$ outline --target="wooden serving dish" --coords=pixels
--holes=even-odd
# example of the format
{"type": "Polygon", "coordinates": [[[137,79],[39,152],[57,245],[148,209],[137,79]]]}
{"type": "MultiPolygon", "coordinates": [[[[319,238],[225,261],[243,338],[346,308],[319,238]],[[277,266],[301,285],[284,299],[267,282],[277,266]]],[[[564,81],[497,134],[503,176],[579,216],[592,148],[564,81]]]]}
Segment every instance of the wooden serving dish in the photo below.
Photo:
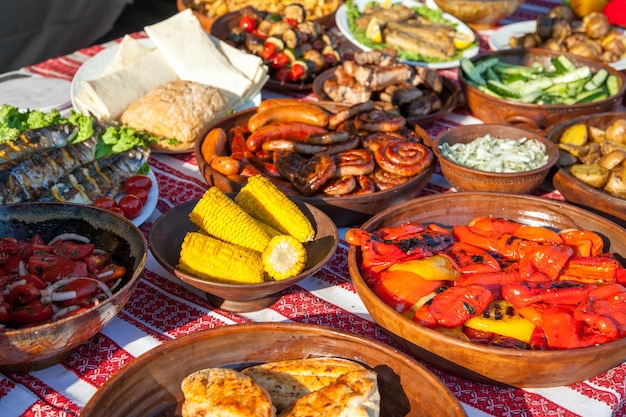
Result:
{"type": "Polygon", "coordinates": [[[540,63],[549,67],[551,59],[564,54],[576,67],[587,65],[595,72],[602,68],[606,69],[610,74],[618,77],[620,88],[617,94],[600,101],[570,105],[543,105],[531,103],[521,103],[516,101],[497,98],[483,92],[469,84],[462,71],[459,71],[458,79],[469,108],[474,116],[486,123],[509,124],[544,134],[552,127],[567,120],[580,116],[612,111],[616,110],[626,90],[626,83],[623,74],[607,64],[591,60],[567,53],[538,48],[520,49],[502,50],[480,54],[469,59],[474,63],[489,57],[494,56],[505,62],[530,66],[534,63],[540,63]]]}
{"type": "MultiPolygon", "coordinates": [[[[617,222],[626,226],[626,200],[615,197],[599,189],[589,186],[571,175],[567,167],[559,167],[552,180],[553,185],[563,196],[567,201],[590,210],[615,217],[617,222]]],[[[605,129],[615,121],[621,119],[626,119],[626,112],[607,112],[609,113],[593,114],[578,117],[562,123],[556,126],[549,131],[547,137],[553,142],[557,143],[564,131],[571,126],[578,123],[583,123],[587,125],[605,129]]]]}
{"type": "Polygon", "coordinates": [[[225,326],[198,332],[164,343],[141,356],[110,378],[94,395],[82,410],[81,417],[125,417],[131,415],[150,417],[167,417],[180,416],[183,397],[180,385],[183,378],[198,370],[214,367],[233,367],[237,369],[261,363],[320,356],[334,356],[356,361],[374,370],[378,375],[381,417],[463,417],[467,415],[460,403],[439,378],[414,360],[387,345],[357,335],[326,327],[293,323],[250,323],[225,326]]]}
{"type": "MultiPolygon", "coordinates": [[[[296,194],[290,196],[297,200],[302,201],[317,207],[329,216],[338,227],[360,224],[384,209],[402,201],[409,199],[418,195],[428,183],[435,169],[435,158],[427,169],[407,182],[389,190],[376,192],[372,194],[335,197],[317,195],[307,196],[296,194]]],[[[201,150],[205,136],[195,144],[195,154],[199,169],[208,184],[216,186],[225,192],[238,192],[245,184],[231,180],[213,169],[202,154],[201,150]]],[[[256,108],[251,108],[236,113],[212,124],[207,129],[207,133],[219,126],[229,132],[232,127],[247,123],[248,119],[256,112],[256,108]]],[[[425,144],[430,142],[430,135],[418,125],[413,128],[425,144]]],[[[334,107],[338,103],[329,103],[334,107]]]]}
{"type": "MultiPolygon", "coordinates": [[[[372,317],[405,349],[417,357],[444,371],[469,379],[491,384],[521,387],[550,387],[568,385],[594,377],[622,363],[626,358],[626,338],[593,347],[563,350],[550,350],[538,351],[514,349],[477,344],[446,335],[421,325],[400,314],[377,297],[364,280],[359,269],[361,262],[361,247],[350,246],[348,260],[350,275],[359,295],[372,317]]],[[[595,231],[604,237],[609,244],[608,250],[623,260],[626,253],[625,229],[605,218],[564,202],[529,196],[472,192],[442,194],[422,197],[399,204],[376,215],[361,227],[367,231],[396,226],[411,221],[422,223],[436,223],[443,226],[465,224],[475,216],[493,216],[532,225],[559,229],[576,228],[595,231]]]]}

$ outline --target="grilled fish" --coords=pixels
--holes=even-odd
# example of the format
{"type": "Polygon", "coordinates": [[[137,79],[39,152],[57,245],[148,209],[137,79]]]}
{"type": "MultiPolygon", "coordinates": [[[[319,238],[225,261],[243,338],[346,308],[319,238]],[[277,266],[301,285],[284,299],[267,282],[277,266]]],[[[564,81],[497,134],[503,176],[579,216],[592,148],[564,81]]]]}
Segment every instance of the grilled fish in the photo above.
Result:
{"type": "Polygon", "coordinates": [[[58,148],[66,146],[69,143],[77,136],[79,129],[77,126],[67,123],[35,129],[27,130],[23,132],[13,141],[5,142],[0,144],[0,170],[4,169],[12,162],[24,158],[28,155],[48,148],[54,147],[58,148]]]}
{"type": "Polygon", "coordinates": [[[86,204],[91,204],[101,196],[114,196],[123,191],[123,184],[125,180],[136,173],[148,160],[150,152],[147,148],[134,148],[127,151],[96,160],[80,166],[54,184],[39,197],[39,201],[56,201],[86,204]]]}
{"type": "Polygon", "coordinates": [[[415,11],[404,5],[398,4],[394,4],[389,8],[384,8],[379,6],[375,6],[365,9],[363,15],[356,19],[355,24],[361,29],[365,30],[369,24],[372,18],[375,18],[377,23],[382,27],[391,22],[400,22],[411,18],[416,15],[415,11]]]}
{"type": "Polygon", "coordinates": [[[409,33],[401,30],[385,28],[383,31],[383,35],[386,44],[402,49],[418,53],[424,56],[443,59],[448,59],[454,55],[454,51],[444,50],[438,44],[426,39],[422,37],[419,37],[413,33],[409,33]]]}
{"type": "Polygon", "coordinates": [[[367,369],[356,362],[344,359],[331,357],[311,358],[273,362],[254,366],[242,370],[243,374],[247,375],[270,394],[273,403],[279,413],[291,405],[300,398],[312,392],[317,391],[337,381],[339,377],[349,372],[367,369]]]}
{"type": "Polygon", "coordinates": [[[95,147],[97,140],[97,136],[93,136],[84,141],[59,148],[52,148],[45,151],[32,154],[16,163],[0,171],[0,204],[9,204],[35,200],[47,189],[55,183],[62,177],[77,167],[93,160],[95,156],[95,147]]]}
{"type": "Polygon", "coordinates": [[[237,371],[226,368],[210,368],[190,374],[181,382],[181,389],[185,398],[182,407],[182,417],[188,417],[275,417],[275,411],[268,393],[262,388],[253,382],[251,378],[237,371]]]}
{"type": "Polygon", "coordinates": [[[409,37],[412,41],[412,45],[408,47],[405,43],[402,49],[418,52],[426,55],[426,51],[429,51],[429,56],[441,58],[448,58],[454,56],[456,49],[454,45],[452,36],[448,34],[447,30],[437,30],[430,26],[410,24],[405,22],[390,22],[384,30],[386,43],[395,46],[401,46],[393,41],[401,34],[409,37]],[[428,49],[425,48],[424,44],[428,44],[428,49]]]}

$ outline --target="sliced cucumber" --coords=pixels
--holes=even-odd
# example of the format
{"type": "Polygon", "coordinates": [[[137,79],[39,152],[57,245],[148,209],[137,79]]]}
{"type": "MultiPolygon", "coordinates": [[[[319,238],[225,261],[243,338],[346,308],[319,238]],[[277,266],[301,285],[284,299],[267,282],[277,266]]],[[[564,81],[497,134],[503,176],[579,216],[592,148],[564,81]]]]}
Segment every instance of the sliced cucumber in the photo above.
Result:
{"type": "Polygon", "coordinates": [[[465,76],[476,84],[486,86],[486,82],[481,73],[477,71],[472,61],[466,58],[461,58],[460,62],[460,66],[465,76]]]}
{"type": "Polygon", "coordinates": [[[519,91],[508,86],[498,81],[494,80],[487,80],[487,87],[494,92],[499,95],[506,98],[518,99],[522,96],[519,91]]]}
{"type": "Polygon", "coordinates": [[[620,88],[619,83],[617,76],[613,75],[609,75],[606,80],[605,84],[609,95],[614,95],[618,93],[620,88]]]}
{"type": "Polygon", "coordinates": [[[594,90],[600,87],[605,83],[607,79],[609,74],[607,70],[602,68],[596,72],[589,81],[584,84],[584,89],[589,91],[594,90]]]}

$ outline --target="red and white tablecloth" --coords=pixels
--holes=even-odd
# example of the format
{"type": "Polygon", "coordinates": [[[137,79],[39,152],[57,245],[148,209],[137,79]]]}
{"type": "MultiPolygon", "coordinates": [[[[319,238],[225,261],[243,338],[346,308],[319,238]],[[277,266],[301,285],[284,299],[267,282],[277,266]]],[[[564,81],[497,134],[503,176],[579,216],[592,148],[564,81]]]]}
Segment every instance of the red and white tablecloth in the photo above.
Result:
{"type": "MultiPolygon", "coordinates": [[[[335,255],[322,270],[286,291],[279,301],[269,308],[255,313],[235,314],[216,309],[206,301],[204,295],[186,286],[162,268],[151,255],[137,289],[120,314],[98,334],[80,347],[62,363],[37,372],[0,374],[0,416],[76,416],[95,392],[109,377],[142,354],[160,344],[196,331],[230,324],[265,321],[290,321],[336,327],[393,345],[392,341],[372,320],[359,298],[350,280],[347,265],[347,244],[342,239],[335,255]]],[[[490,416],[576,416],[605,417],[626,415],[626,364],[622,364],[605,373],[571,386],[542,389],[523,389],[496,387],[459,378],[425,365],[442,380],[462,403],[469,416],[475,417],[490,416]]],[[[194,154],[154,155],[149,160],[160,189],[157,208],[141,228],[147,239],[153,222],[168,209],[201,196],[207,185],[199,174],[194,154]]],[[[82,63],[111,44],[94,46],[26,68],[21,71],[70,80],[82,63]]],[[[501,24],[530,20],[554,6],[556,0],[532,0],[527,2],[512,16],[501,24]]],[[[433,137],[442,130],[462,124],[481,123],[461,108],[427,129],[433,137]]],[[[436,173],[422,194],[454,192],[440,174],[436,173]]],[[[540,190],[534,194],[549,198],[561,199],[560,195],[550,190],[540,190]]],[[[487,40],[492,31],[480,32],[482,49],[488,49],[487,40]]],[[[456,70],[444,70],[444,75],[455,78],[456,70]]],[[[275,95],[264,91],[265,98],[275,95]]]]}

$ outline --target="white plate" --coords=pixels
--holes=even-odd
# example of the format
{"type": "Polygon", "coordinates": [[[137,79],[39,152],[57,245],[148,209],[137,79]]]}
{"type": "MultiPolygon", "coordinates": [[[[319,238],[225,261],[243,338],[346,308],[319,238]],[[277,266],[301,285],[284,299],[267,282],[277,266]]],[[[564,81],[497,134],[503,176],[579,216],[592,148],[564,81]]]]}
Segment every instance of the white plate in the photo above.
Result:
{"type": "MultiPolygon", "coordinates": [[[[536,31],[536,21],[526,21],[505,25],[493,32],[488,41],[489,46],[493,50],[501,50],[510,49],[509,40],[512,37],[518,37],[528,33],[532,33],[536,31]]],[[[609,65],[619,71],[626,69],[626,57],[609,65]]]]}
{"type": "MultiPolygon", "coordinates": [[[[337,10],[335,16],[337,26],[340,31],[349,41],[363,50],[370,50],[372,49],[358,42],[353,36],[350,30],[348,21],[346,4],[342,4],[337,10]]],[[[413,61],[407,60],[400,61],[412,65],[424,66],[435,69],[440,69],[453,68],[459,66],[459,59],[455,60],[436,62],[413,61]]],[[[448,13],[443,13],[444,18],[456,24],[457,31],[475,35],[469,27],[461,21],[448,13]]],[[[463,57],[469,58],[477,55],[480,47],[476,46],[463,52],[463,57]]],[[[407,6],[419,6],[425,4],[412,0],[401,0],[393,3],[400,3],[407,6]]],[[[372,0],[353,0],[358,9],[361,10],[372,0]]]]}
{"type": "MultiPolygon", "coordinates": [[[[75,98],[83,89],[82,82],[97,78],[111,61],[119,47],[118,43],[104,49],[100,52],[84,62],[79,68],[72,79],[70,93],[72,106],[78,111],[82,113],[88,114],[88,111],[80,106],[80,104],[76,102],[75,98]]],[[[261,91],[248,102],[238,107],[236,111],[251,107],[258,106],[262,99],[261,91]]],[[[150,47],[154,47],[154,43],[149,38],[144,38],[139,41],[150,47]]]]}
{"type": "MultiPolygon", "coordinates": [[[[131,220],[134,225],[138,227],[142,224],[148,219],[155,209],[158,201],[158,187],[156,179],[151,169],[146,175],[152,180],[152,186],[148,192],[148,197],[146,203],[137,217],[131,220]]],[[[115,197],[118,202],[120,199],[126,193],[122,193],[115,197]]]]}
{"type": "Polygon", "coordinates": [[[70,82],[66,80],[55,78],[36,76],[32,75],[18,78],[9,79],[0,83],[0,95],[2,103],[9,104],[23,111],[30,110],[40,110],[47,113],[53,109],[60,110],[70,107],[71,103],[70,94],[70,82]]]}

